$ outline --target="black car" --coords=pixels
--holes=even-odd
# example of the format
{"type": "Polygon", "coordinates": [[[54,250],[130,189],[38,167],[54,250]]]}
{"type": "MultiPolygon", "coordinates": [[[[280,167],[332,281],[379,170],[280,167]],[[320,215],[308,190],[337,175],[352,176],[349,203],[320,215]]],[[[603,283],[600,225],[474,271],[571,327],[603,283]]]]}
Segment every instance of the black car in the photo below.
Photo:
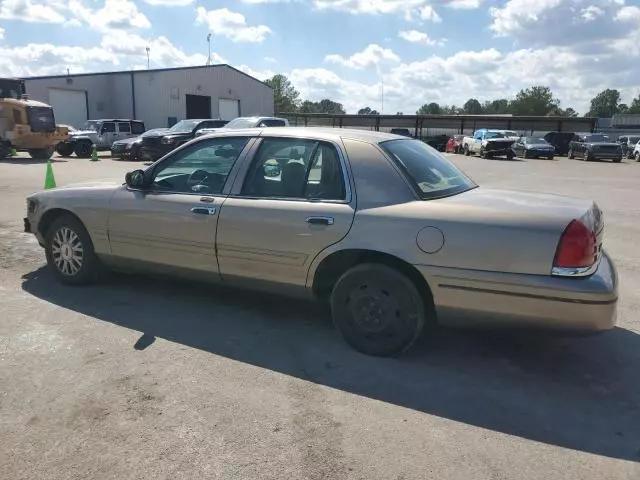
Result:
{"type": "Polygon", "coordinates": [[[568,158],[572,159],[578,157],[587,161],[591,161],[609,159],[616,163],[621,162],[623,154],[621,144],[612,142],[608,136],[600,134],[588,134],[586,135],[576,135],[575,139],[569,143],[569,147],[568,158]]]}
{"type": "Polygon", "coordinates": [[[408,128],[392,128],[390,132],[392,134],[399,135],[411,138],[413,138],[413,136],[409,130],[408,128]]]}
{"type": "Polygon", "coordinates": [[[555,155],[566,155],[569,150],[569,145],[571,141],[575,139],[576,134],[573,132],[550,132],[544,135],[544,140],[553,146],[555,150],[555,155]]]}
{"type": "Polygon", "coordinates": [[[634,149],[636,144],[640,141],[640,136],[625,136],[627,135],[618,137],[617,142],[621,145],[623,154],[626,158],[631,159],[633,156],[634,149]]]}
{"type": "Polygon", "coordinates": [[[141,153],[141,149],[143,138],[150,135],[157,135],[161,133],[166,132],[170,129],[167,128],[151,129],[137,137],[132,137],[114,142],[111,147],[111,157],[114,159],[134,161],[138,161],[142,160],[141,153]]]}
{"type": "Polygon", "coordinates": [[[425,143],[426,143],[438,151],[443,152],[446,150],[446,146],[449,140],[449,135],[443,134],[441,135],[431,136],[424,138],[425,143]]]}
{"type": "Polygon", "coordinates": [[[140,150],[140,154],[143,160],[155,161],[176,148],[194,138],[199,130],[206,128],[220,128],[225,126],[228,122],[224,120],[216,119],[189,119],[187,120],[181,120],[166,131],[147,135],[142,138],[142,142],[140,150]]]}
{"type": "Polygon", "coordinates": [[[544,138],[538,137],[522,137],[514,143],[511,147],[517,157],[530,158],[544,158],[553,159],[555,151],[554,146],[547,142],[544,138]]]}

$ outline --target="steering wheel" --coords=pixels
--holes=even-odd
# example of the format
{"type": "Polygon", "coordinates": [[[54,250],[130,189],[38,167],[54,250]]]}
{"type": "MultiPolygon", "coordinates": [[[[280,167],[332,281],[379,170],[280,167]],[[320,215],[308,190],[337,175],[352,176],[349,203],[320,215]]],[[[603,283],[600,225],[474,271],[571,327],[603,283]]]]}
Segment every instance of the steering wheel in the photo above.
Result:
{"type": "Polygon", "coordinates": [[[189,176],[187,180],[188,185],[193,186],[204,183],[208,179],[209,173],[203,170],[199,169],[192,172],[189,176]]]}

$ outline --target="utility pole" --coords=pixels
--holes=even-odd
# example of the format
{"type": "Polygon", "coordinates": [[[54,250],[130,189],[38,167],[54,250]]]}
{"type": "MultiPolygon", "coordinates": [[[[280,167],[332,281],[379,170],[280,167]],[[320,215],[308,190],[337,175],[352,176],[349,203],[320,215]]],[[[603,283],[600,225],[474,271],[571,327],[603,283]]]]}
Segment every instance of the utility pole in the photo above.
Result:
{"type": "Polygon", "coordinates": [[[150,47],[147,46],[146,48],[147,60],[147,69],[150,69],[150,56],[149,58],[150,47]]]}
{"type": "Polygon", "coordinates": [[[208,66],[211,65],[211,41],[210,43],[211,37],[211,33],[209,33],[206,38],[207,39],[208,47],[208,56],[206,65],[208,66]]]}
{"type": "Polygon", "coordinates": [[[381,109],[380,114],[383,114],[384,106],[384,87],[383,76],[382,74],[380,78],[381,80],[381,109]]]}

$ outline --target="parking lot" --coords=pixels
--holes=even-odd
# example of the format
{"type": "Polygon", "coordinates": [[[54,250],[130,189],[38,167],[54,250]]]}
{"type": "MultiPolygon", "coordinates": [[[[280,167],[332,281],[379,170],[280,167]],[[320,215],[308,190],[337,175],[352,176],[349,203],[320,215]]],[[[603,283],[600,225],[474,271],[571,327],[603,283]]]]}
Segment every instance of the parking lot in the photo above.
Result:
{"type": "MultiPolygon", "coordinates": [[[[44,254],[31,235],[21,233],[26,196],[44,185],[45,163],[22,156],[0,162],[0,184],[4,206],[0,211],[0,473],[7,479],[143,478],[154,479],[475,479],[640,479],[640,163],[626,160],[619,164],[568,160],[490,160],[449,154],[449,158],[481,185],[570,195],[596,199],[607,221],[605,247],[618,265],[620,280],[618,328],[605,334],[581,339],[487,332],[440,331],[434,338],[424,338],[409,354],[394,360],[359,355],[340,340],[321,307],[280,298],[168,280],[115,274],[102,285],[84,288],[62,287],[44,268],[44,254]]],[[[73,157],[53,161],[57,185],[123,177],[125,172],[141,165],[102,157],[99,163],[73,157]]]]}

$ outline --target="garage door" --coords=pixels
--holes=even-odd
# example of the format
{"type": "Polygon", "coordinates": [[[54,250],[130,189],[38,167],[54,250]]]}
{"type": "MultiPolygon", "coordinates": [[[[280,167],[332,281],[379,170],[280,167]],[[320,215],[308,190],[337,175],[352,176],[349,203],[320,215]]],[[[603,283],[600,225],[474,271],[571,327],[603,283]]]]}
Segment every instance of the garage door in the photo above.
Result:
{"type": "Polygon", "coordinates": [[[219,118],[223,120],[231,120],[240,116],[240,100],[224,99],[219,99],[219,118]]]}
{"type": "Polygon", "coordinates": [[[76,128],[81,128],[88,118],[87,111],[86,91],[55,89],[50,87],[49,92],[49,103],[53,108],[55,119],[57,124],[63,124],[70,125],[76,128]]]}

